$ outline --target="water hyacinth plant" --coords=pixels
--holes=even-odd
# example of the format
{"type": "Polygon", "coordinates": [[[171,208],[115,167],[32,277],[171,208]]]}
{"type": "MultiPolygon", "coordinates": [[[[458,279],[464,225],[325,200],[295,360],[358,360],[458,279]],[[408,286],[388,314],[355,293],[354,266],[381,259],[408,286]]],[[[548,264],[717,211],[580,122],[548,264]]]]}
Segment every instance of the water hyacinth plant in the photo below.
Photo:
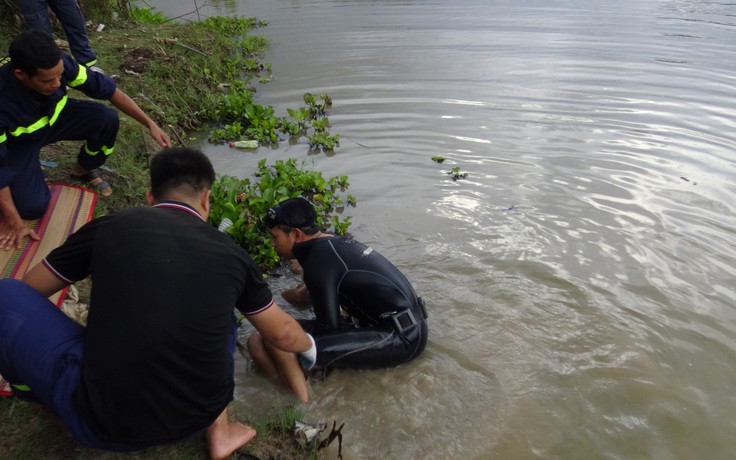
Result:
{"type": "Polygon", "coordinates": [[[203,113],[207,118],[219,123],[223,127],[212,130],[210,141],[214,143],[221,143],[244,139],[255,140],[264,145],[274,144],[282,140],[279,134],[284,134],[295,140],[306,135],[310,149],[333,151],[339,144],[339,135],[330,135],[327,129],[330,125],[326,114],[332,103],[331,98],[323,93],[319,99],[310,93],[305,93],[304,100],[307,106],[296,109],[287,108],[288,117],[276,117],[274,107],[260,105],[253,100],[253,89],[246,86],[243,81],[237,81],[228,86],[227,92],[208,97],[204,105],[203,113]]]}
{"type": "Polygon", "coordinates": [[[248,178],[242,179],[226,175],[220,175],[212,186],[211,205],[209,222],[218,227],[225,218],[233,222],[225,230],[234,240],[248,251],[255,262],[267,271],[281,262],[272,245],[270,233],[262,221],[268,209],[286,199],[301,196],[308,198],[314,205],[317,215],[317,223],[322,229],[341,235],[345,235],[350,225],[350,216],[341,216],[346,205],[356,206],[356,199],[346,192],[349,185],[348,176],[336,176],[325,179],[320,171],[311,170],[298,163],[296,159],[292,158],[285,161],[278,160],[270,166],[265,159],[259,161],[257,170],[252,180],[248,178]]]}

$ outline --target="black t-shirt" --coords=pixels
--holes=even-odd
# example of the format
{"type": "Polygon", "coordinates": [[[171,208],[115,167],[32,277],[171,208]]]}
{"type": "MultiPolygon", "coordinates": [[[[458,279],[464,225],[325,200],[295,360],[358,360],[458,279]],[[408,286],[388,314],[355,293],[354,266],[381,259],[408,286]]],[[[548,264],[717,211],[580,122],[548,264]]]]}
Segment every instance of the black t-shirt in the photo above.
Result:
{"type": "Polygon", "coordinates": [[[96,219],[83,227],[46,258],[45,265],[65,281],[78,281],[91,274],[92,287],[81,382],[74,396],[79,411],[97,434],[107,440],[142,447],[177,440],[208,427],[233,398],[232,357],[228,352],[235,326],[233,308],[238,307],[244,314],[255,314],[273,305],[272,295],[258,268],[232,239],[205,222],[192,208],[180,203],[166,202],[151,208],[133,208],[96,219]]]}

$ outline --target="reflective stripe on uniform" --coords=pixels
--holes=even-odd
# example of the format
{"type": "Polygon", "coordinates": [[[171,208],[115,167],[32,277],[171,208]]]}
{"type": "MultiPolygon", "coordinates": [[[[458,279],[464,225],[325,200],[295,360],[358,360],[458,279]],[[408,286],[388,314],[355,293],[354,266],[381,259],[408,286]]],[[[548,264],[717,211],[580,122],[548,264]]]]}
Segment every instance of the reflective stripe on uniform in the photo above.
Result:
{"type": "Polygon", "coordinates": [[[13,384],[9,385],[15,390],[20,391],[27,391],[25,392],[32,391],[29,389],[31,388],[26,385],[18,384],[19,385],[13,384]]]}
{"type": "Polygon", "coordinates": [[[96,156],[100,151],[106,156],[108,156],[113,153],[114,149],[114,147],[112,147],[102,146],[100,150],[98,151],[93,151],[89,149],[86,143],[84,145],[85,154],[86,153],[91,156],[96,156]]]}
{"type": "Polygon", "coordinates": [[[2,143],[6,141],[7,140],[7,136],[5,132],[2,132],[2,134],[0,134],[0,143],[2,143]]]}
{"type": "Polygon", "coordinates": [[[78,65],[79,68],[77,77],[72,81],[67,84],[72,87],[76,87],[86,82],[88,76],[87,72],[87,68],[79,64],[78,65]]]}
{"type": "Polygon", "coordinates": [[[51,117],[45,116],[34,123],[27,127],[19,127],[9,133],[13,136],[19,136],[23,134],[27,134],[32,133],[47,126],[52,126],[59,116],[66,104],[68,99],[67,95],[64,95],[61,100],[57,103],[52,116],[51,117]]]}

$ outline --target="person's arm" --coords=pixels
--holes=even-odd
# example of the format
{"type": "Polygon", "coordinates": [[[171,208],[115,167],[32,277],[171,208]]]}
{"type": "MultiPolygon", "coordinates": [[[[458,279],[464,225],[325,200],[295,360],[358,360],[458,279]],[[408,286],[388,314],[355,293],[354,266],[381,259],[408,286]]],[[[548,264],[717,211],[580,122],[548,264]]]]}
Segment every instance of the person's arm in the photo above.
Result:
{"type": "Polygon", "coordinates": [[[305,355],[310,355],[312,360],[309,366],[314,365],[316,358],[316,346],[311,338],[303,330],[296,320],[281,309],[275,302],[270,308],[255,315],[246,317],[257,330],[248,340],[248,349],[255,362],[264,369],[271,378],[277,378],[287,385],[296,396],[303,402],[307,402],[309,398],[308,384],[301,365],[295,352],[305,355]]]}
{"type": "Polygon", "coordinates": [[[50,296],[57,292],[70,284],[58,278],[42,261],[36,265],[24,276],[23,281],[27,284],[46,297],[50,296]]]}
{"type": "Polygon", "coordinates": [[[339,282],[337,276],[337,265],[331,264],[329,259],[323,258],[318,260],[322,263],[319,270],[314,267],[304,267],[304,280],[312,300],[313,309],[319,328],[330,331],[339,330],[341,326],[340,309],[340,300],[337,288],[339,282]]]}
{"type": "Polygon", "coordinates": [[[312,342],[296,320],[291,316],[285,312],[274,302],[272,306],[258,314],[245,316],[248,320],[259,332],[265,340],[276,348],[283,351],[295,353],[306,352],[312,347],[312,342]]]}
{"type": "Polygon", "coordinates": [[[0,248],[4,250],[16,249],[21,246],[23,238],[27,236],[35,240],[40,240],[35,231],[31,229],[27,226],[25,221],[21,218],[13,201],[9,186],[0,188],[0,213],[4,219],[5,225],[0,236],[0,248]]]}
{"type": "Polygon", "coordinates": [[[116,88],[112,96],[109,100],[114,106],[127,115],[134,119],[147,128],[148,128],[153,139],[162,147],[171,147],[170,137],[161,130],[161,129],[128,95],[118,88],[116,88]]]}

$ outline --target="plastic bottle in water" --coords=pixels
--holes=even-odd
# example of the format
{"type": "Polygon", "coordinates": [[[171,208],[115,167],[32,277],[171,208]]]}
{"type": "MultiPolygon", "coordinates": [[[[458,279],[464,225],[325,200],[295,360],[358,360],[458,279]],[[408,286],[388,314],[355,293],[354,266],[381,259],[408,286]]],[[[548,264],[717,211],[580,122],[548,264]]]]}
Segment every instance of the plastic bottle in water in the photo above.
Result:
{"type": "Polygon", "coordinates": [[[226,217],[224,218],[223,218],[218,226],[218,230],[221,232],[225,233],[229,227],[233,225],[233,224],[232,220],[226,217]]]}
{"type": "Polygon", "coordinates": [[[259,144],[257,140],[241,140],[239,141],[235,141],[228,144],[230,148],[249,149],[255,149],[259,147],[259,144]]]}

